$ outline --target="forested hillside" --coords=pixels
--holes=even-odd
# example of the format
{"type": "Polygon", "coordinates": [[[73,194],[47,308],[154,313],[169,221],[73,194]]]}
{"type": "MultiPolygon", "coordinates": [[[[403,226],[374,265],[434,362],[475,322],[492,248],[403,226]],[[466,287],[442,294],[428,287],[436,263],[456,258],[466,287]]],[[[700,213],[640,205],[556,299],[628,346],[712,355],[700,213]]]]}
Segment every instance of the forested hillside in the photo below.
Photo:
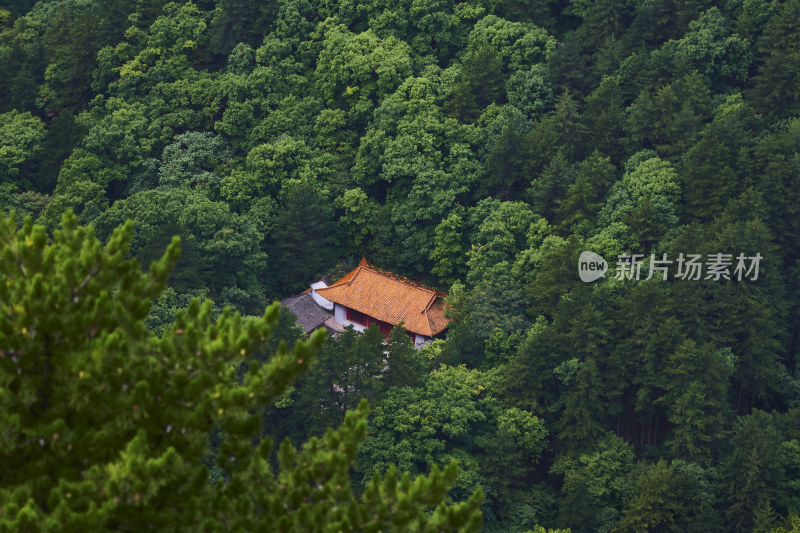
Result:
{"type": "MultiPolygon", "coordinates": [[[[417,352],[398,330],[384,346],[380,332],[347,333],[324,344],[317,361],[276,403],[263,409],[263,433],[298,444],[344,422],[343,406],[354,409],[367,397],[373,410],[350,478],[357,494],[393,464],[416,475],[459,461],[447,502],[463,502],[479,488],[484,492],[483,529],[492,532],[526,532],[540,526],[586,531],[773,531],[800,511],[800,0],[569,0],[339,0],[203,0],[167,3],[161,0],[0,1],[0,209],[55,231],[68,209],[104,241],[127,220],[134,222],[130,255],[146,267],[161,256],[174,235],[181,236],[181,255],[145,323],[159,335],[194,297],[211,298],[217,315],[227,306],[246,315],[262,315],[267,304],[300,291],[335,268],[352,268],[360,258],[448,293],[452,322],[446,337],[417,352]],[[677,258],[731,254],[730,276],[681,277],[677,258]],[[609,262],[607,275],[591,284],[580,281],[578,258],[587,249],[609,262]],[[642,254],[641,277],[615,275],[619,256],[642,254]],[[762,259],[744,280],[734,274],[738,256],[762,259]],[[672,262],[664,279],[651,268],[664,256],[672,262]],[[376,372],[388,350],[389,372],[376,372]]],[[[304,336],[284,313],[273,335],[290,343],[304,336]]],[[[217,451],[227,436],[222,430],[210,439],[217,451]]],[[[212,475],[225,476],[225,465],[213,464],[212,475]]]]}

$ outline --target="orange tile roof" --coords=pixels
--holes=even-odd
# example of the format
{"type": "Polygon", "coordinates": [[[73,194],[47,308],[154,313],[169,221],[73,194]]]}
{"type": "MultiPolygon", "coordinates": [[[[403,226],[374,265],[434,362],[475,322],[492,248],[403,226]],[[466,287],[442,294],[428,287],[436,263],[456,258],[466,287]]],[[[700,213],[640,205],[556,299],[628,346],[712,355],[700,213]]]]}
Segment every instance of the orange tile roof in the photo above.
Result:
{"type": "Polygon", "coordinates": [[[339,280],[326,288],[315,290],[317,294],[329,300],[368,315],[373,318],[395,325],[401,323],[409,331],[426,336],[432,337],[447,328],[449,320],[444,317],[444,298],[445,294],[425,287],[415,282],[392,273],[375,268],[363,258],[358,266],[339,280]]]}

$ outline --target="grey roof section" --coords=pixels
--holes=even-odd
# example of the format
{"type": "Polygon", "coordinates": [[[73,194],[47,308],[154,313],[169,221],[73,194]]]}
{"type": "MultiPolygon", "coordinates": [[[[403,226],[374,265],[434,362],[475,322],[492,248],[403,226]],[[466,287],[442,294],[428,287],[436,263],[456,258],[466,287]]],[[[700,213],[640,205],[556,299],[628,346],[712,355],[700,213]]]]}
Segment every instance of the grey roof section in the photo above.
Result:
{"type": "Polygon", "coordinates": [[[310,293],[306,293],[300,295],[284,299],[280,303],[287,308],[297,317],[295,324],[301,326],[307,334],[323,325],[326,320],[332,316],[315,302],[310,293]]]}

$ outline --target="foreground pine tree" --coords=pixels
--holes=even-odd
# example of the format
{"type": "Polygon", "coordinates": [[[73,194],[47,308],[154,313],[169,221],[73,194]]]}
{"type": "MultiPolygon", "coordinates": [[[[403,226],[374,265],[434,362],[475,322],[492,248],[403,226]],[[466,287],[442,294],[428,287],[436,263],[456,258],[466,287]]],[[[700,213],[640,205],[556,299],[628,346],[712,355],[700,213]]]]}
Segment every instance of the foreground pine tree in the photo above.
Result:
{"type": "Polygon", "coordinates": [[[283,349],[261,367],[251,363],[242,381],[236,377],[237,366],[269,336],[279,314],[275,303],[260,318],[246,320],[226,310],[215,322],[211,316],[211,302],[194,302],[160,338],[149,333],[144,324],[151,300],[161,292],[180,253],[176,237],[163,256],[144,274],[135,260],[125,260],[132,236],[131,222],[116,230],[104,247],[99,243],[92,228],[79,227],[73,214],[65,215],[50,244],[45,229],[28,220],[17,231],[14,214],[0,219],[0,531],[328,531],[476,531],[481,525],[479,492],[461,504],[447,505],[443,501],[456,472],[455,464],[414,480],[393,470],[375,480],[358,499],[350,489],[348,473],[366,428],[366,404],[347,415],[341,427],[296,449],[286,444],[279,449],[279,471],[273,471],[267,460],[272,443],[254,439],[259,430],[258,408],[276,399],[307,366],[325,338],[321,331],[290,351],[283,349]],[[205,462],[210,433],[216,426],[226,434],[217,458],[223,479],[211,486],[205,462]]]}

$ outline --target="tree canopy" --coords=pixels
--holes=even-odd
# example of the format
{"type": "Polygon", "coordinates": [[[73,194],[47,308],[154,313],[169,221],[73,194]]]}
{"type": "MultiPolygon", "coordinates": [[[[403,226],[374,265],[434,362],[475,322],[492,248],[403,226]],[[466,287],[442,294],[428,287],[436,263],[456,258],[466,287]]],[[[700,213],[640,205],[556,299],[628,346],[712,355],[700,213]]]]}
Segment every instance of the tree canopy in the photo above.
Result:
{"type": "Polygon", "coordinates": [[[3,213],[0,293],[0,529],[156,528],[254,529],[284,508],[281,529],[435,529],[440,524],[492,532],[591,531],[790,531],[800,513],[800,56],[800,0],[673,1],[583,0],[269,0],[18,0],[0,8],[0,207],[3,213]],[[346,331],[324,342],[293,327],[294,316],[271,305],[323,280],[330,284],[362,258],[446,294],[449,328],[417,351],[399,323],[393,330],[346,331]],[[609,268],[591,283],[581,280],[578,261],[585,251],[601,256],[609,268]]]}

